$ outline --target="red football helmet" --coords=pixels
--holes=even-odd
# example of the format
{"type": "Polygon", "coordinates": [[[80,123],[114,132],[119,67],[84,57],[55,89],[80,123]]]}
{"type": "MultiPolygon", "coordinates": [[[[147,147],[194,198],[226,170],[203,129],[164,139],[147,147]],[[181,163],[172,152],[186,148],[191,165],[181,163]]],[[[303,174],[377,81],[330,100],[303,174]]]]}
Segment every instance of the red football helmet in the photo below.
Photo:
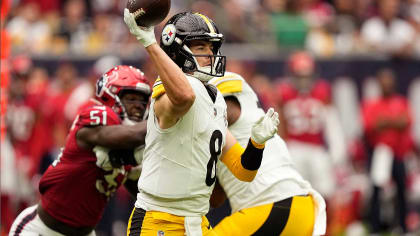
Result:
{"type": "Polygon", "coordinates": [[[121,65],[113,68],[106,72],[102,77],[97,80],[96,87],[96,99],[100,101],[104,105],[111,107],[120,115],[124,117],[125,109],[120,101],[120,97],[123,91],[135,91],[139,92],[148,97],[151,95],[151,88],[143,72],[139,69],[132,66],[121,65]]]}
{"type": "Polygon", "coordinates": [[[287,64],[289,70],[292,74],[300,76],[308,76],[312,74],[314,72],[315,68],[315,63],[313,57],[308,53],[304,51],[299,51],[290,55],[288,59],[287,64]]]}

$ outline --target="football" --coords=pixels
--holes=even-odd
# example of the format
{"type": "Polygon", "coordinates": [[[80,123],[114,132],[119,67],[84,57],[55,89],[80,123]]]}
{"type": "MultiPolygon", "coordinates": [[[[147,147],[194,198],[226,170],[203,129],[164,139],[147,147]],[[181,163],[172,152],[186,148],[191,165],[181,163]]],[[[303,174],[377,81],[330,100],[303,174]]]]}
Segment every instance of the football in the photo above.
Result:
{"type": "Polygon", "coordinates": [[[171,0],[128,0],[127,5],[127,9],[131,12],[129,13],[134,13],[137,25],[144,27],[154,26],[158,24],[165,19],[169,12],[171,3],[171,0]]]}

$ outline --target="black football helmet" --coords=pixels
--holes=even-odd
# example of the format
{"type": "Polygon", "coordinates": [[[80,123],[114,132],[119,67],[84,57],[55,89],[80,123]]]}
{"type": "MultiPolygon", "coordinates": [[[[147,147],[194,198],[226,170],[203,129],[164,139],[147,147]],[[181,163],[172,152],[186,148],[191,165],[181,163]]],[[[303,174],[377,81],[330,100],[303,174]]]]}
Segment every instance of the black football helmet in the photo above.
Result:
{"type": "Polygon", "coordinates": [[[186,73],[192,73],[193,76],[205,82],[214,77],[219,77],[224,75],[226,64],[226,57],[220,54],[220,48],[224,39],[224,38],[213,21],[206,16],[199,13],[183,12],[184,13],[179,13],[170,18],[163,28],[160,44],[161,47],[178,66],[186,73]],[[194,40],[202,40],[211,42],[213,45],[213,55],[193,55],[187,43],[194,40]],[[212,63],[210,67],[200,67],[195,57],[211,57],[211,61],[212,63]]]}

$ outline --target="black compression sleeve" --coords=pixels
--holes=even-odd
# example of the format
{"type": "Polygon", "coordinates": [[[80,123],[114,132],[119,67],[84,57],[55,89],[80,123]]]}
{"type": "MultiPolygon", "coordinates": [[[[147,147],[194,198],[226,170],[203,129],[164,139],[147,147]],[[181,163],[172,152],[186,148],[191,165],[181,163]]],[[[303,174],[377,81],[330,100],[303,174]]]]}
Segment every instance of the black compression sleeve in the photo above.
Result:
{"type": "Polygon", "coordinates": [[[241,163],[244,168],[248,170],[257,170],[260,166],[261,165],[264,148],[258,148],[254,146],[250,139],[246,148],[244,152],[241,156],[241,163]]]}

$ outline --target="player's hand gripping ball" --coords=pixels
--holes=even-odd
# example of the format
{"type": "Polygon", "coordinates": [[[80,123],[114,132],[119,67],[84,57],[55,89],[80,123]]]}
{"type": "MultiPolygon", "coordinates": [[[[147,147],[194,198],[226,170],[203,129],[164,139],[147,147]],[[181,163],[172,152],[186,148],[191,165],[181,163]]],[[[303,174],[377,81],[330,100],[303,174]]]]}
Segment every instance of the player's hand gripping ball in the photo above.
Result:
{"type": "Polygon", "coordinates": [[[126,7],[129,11],[129,12],[133,14],[136,22],[138,26],[145,27],[155,26],[156,25],[163,21],[168,14],[170,9],[171,1],[169,0],[128,0],[126,7]]]}

